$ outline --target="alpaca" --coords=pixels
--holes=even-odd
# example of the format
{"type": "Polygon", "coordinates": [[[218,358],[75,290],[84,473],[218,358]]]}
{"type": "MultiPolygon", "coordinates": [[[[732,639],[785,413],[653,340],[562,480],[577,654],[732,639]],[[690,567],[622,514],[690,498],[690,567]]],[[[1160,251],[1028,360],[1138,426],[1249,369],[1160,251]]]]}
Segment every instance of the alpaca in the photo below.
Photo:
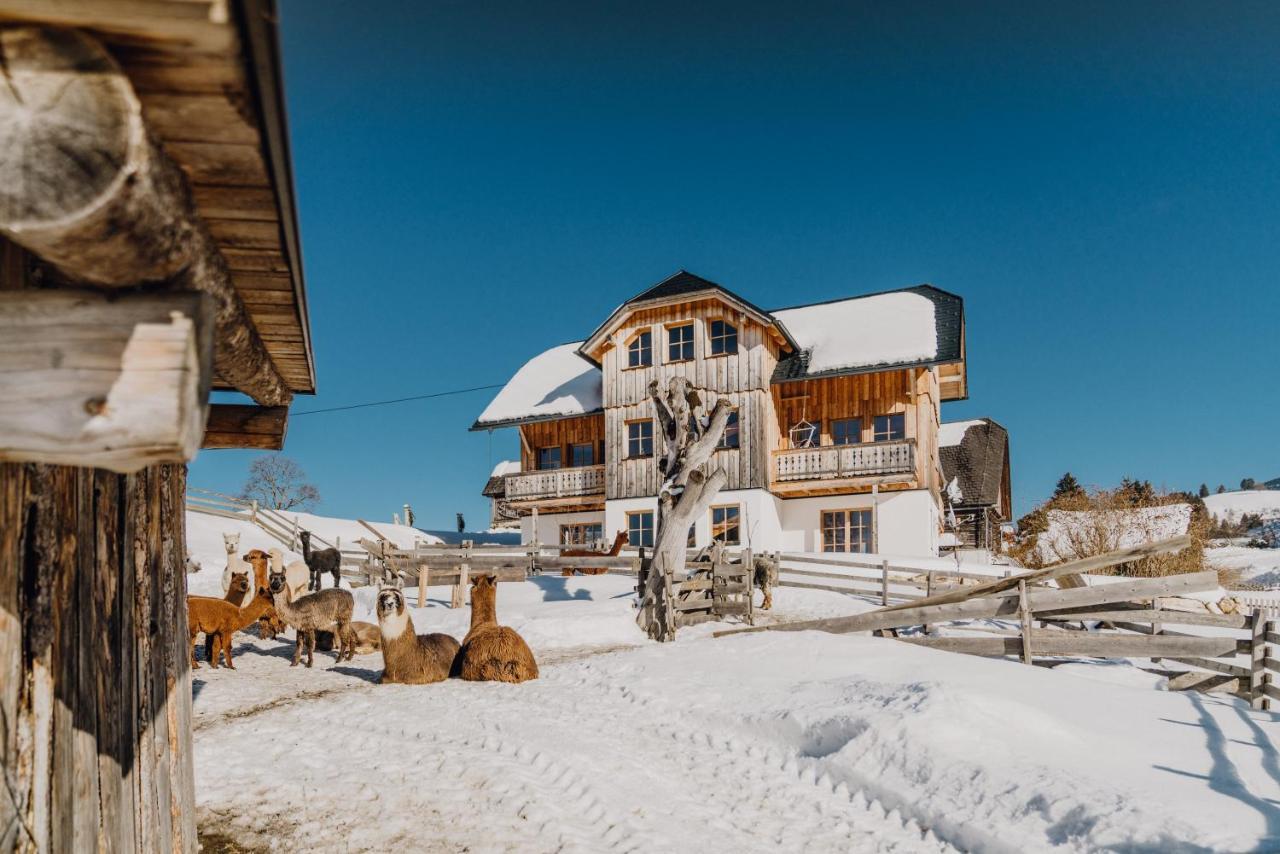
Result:
{"type": "Polygon", "coordinates": [[[246,562],[237,555],[240,538],[239,532],[230,534],[223,533],[224,547],[226,551],[226,564],[222,578],[222,588],[224,595],[229,588],[232,572],[249,572],[250,568],[246,562]]]}
{"type": "Polygon", "coordinates": [[[478,681],[497,681],[517,683],[538,678],[538,668],[532,652],[521,636],[514,629],[498,625],[496,615],[496,581],[493,575],[478,575],[472,580],[471,598],[472,612],[470,629],[455,660],[451,675],[456,675],[465,680],[478,681]]]}
{"type": "Polygon", "coordinates": [[[309,590],[319,591],[322,587],[321,575],[325,572],[329,572],[333,575],[335,589],[340,586],[341,553],[335,548],[312,550],[310,543],[312,533],[303,529],[299,534],[301,540],[304,560],[309,568],[311,581],[309,590]]]}
{"type": "Polygon", "coordinates": [[[277,613],[296,633],[294,656],[291,666],[297,666],[303,647],[307,647],[307,668],[313,665],[316,631],[333,628],[339,641],[338,663],[354,657],[355,638],[351,626],[351,618],[354,607],[354,598],[349,591],[336,588],[320,591],[294,600],[284,573],[271,572],[269,578],[269,588],[277,613]]]}
{"type": "MultiPolygon", "coordinates": [[[[601,553],[596,551],[583,549],[579,550],[563,550],[560,556],[569,557],[587,557],[602,554],[609,556],[615,556],[619,554],[622,547],[628,541],[628,532],[620,531],[616,536],[611,548],[608,552],[601,553]]],[[[562,576],[571,576],[577,573],[585,575],[598,575],[607,573],[607,567],[582,567],[578,568],[570,567],[562,570],[562,576]]]]}
{"type": "MultiPolygon", "coordinates": [[[[255,595],[260,592],[267,592],[269,585],[269,573],[268,564],[271,556],[259,549],[254,549],[243,555],[243,559],[253,568],[255,595]]],[[[285,625],[273,609],[266,613],[259,622],[259,638],[264,639],[272,639],[285,630],[285,625]]]]}
{"type": "Polygon", "coordinates": [[[379,651],[381,647],[381,631],[378,625],[362,621],[353,621],[351,625],[356,637],[355,648],[355,655],[366,655],[379,651]]]}
{"type": "Polygon", "coordinates": [[[188,597],[189,640],[191,645],[191,662],[193,670],[199,667],[195,654],[195,639],[202,631],[206,636],[206,653],[211,667],[217,669],[219,656],[223,658],[228,669],[234,669],[231,652],[232,638],[236,632],[252,625],[272,607],[272,602],[261,590],[246,607],[240,608],[226,601],[207,597],[188,597]]]}
{"type": "MultiPolygon", "coordinates": [[[[230,586],[223,600],[217,600],[213,597],[189,596],[189,601],[193,599],[209,599],[213,601],[225,601],[241,609],[252,590],[252,586],[247,573],[236,572],[232,574],[230,586]]],[[[205,655],[206,661],[214,661],[214,635],[206,632],[205,643],[205,655]]]]}
{"type": "Polygon", "coordinates": [[[276,548],[269,549],[271,572],[283,572],[286,576],[287,583],[295,598],[305,595],[309,587],[309,569],[304,561],[299,560],[290,562],[286,567],[281,549],[276,548]]]}
{"type": "Polygon", "coordinates": [[[449,677],[451,668],[460,648],[458,641],[449,635],[438,633],[416,635],[411,617],[407,611],[403,593],[398,587],[384,587],[379,592],[376,608],[381,634],[381,649],[384,661],[384,671],[380,678],[381,683],[426,684],[443,681],[449,677]]]}

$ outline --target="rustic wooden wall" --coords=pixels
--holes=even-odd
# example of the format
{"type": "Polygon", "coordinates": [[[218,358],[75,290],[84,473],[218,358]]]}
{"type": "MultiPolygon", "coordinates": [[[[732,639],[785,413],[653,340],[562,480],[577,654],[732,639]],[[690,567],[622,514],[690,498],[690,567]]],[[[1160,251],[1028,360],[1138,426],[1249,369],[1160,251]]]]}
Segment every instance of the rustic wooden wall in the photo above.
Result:
{"type": "Polygon", "coordinates": [[[187,637],[184,517],[185,465],[154,465],[130,476],[90,469],[24,464],[0,464],[0,758],[10,791],[0,790],[0,850],[81,851],[194,851],[196,847],[191,731],[191,688],[187,637]]]}
{"type": "Polygon", "coordinates": [[[908,371],[898,371],[852,375],[778,384],[772,390],[778,425],[775,449],[789,448],[789,428],[804,419],[820,427],[821,445],[832,445],[831,420],[860,417],[862,421],[862,441],[873,442],[874,416],[879,415],[905,413],[907,438],[915,438],[919,426],[910,393],[911,379],[908,371]]]}
{"type": "Polygon", "coordinates": [[[547,447],[560,447],[562,452],[562,463],[566,468],[570,463],[569,448],[571,444],[591,443],[596,447],[597,463],[603,463],[599,446],[605,435],[604,415],[599,414],[590,416],[529,423],[521,426],[521,471],[532,471],[537,469],[537,449],[547,447]]]}
{"type": "MultiPolygon", "coordinates": [[[[654,418],[653,406],[648,395],[648,384],[655,379],[664,384],[673,376],[685,376],[695,387],[712,392],[706,403],[709,408],[721,394],[729,397],[738,406],[740,449],[717,450],[710,465],[723,467],[728,477],[725,489],[765,488],[768,481],[768,450],[771,445],[770,425],[773,418],[769,398],[769,384],[778,356],[777,345],[764,326],[731,310],[719,300],[705,300],[638,311],[612,336],[613,345],[605,352],[602,364],[608,499],[655,495],[661,483],[654,459],[626,459],[626,422],[654,418]],[[668,363],[666,325],[690,321],[694,323],[694,360],[668,363]],[[737,353],[710,356],[709,323],[721,318],[738,328],[737,353]],[[642,329],[652,333],[653,363],[651,367],[627,369],[627,343],[642,329]]],[[[655,454],[660,450],[655,423],[655,454]]]]}

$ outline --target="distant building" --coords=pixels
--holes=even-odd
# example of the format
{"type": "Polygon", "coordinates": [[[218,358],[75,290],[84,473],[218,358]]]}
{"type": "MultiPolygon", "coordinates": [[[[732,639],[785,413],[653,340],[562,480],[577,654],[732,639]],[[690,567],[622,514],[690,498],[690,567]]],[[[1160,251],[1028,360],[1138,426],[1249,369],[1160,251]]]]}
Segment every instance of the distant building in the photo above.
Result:
{"type": "Polygon", "coordinates": [[[520,526],[519,515],[506,500],[505,489],[506,476],[520,472],[520,461],[501,461],[492,471],[490,477],[481,493],[491,500],[490,528],[496,530],[508,529],[519,530],[520,526]]]}
{"type": "MultiPolygon", "coordinates": [[[[702,391],[707,408],[723,395],[738,407],[709,466],[724,468],[728,483],[689,536],[700,547],[714,540],[766,550],[937,554],[947,511],[938,435],[942,402],[968,398],[963,298],[927,285],[775,310],[763,310],[718,284],[683,271],[623,302],[586,340],[550,348],[522,366],[473,424],[473,431],[516,427],[521,437],[519,470],[495,470],[484,491],[504,513],[518,516],[524,541],[575,543],[609,539],[625,530],[632,546],[652,545],[660,477],[655,456],[662,448],[647,387],[681,375],[702,391]]],[[[1009,518],[1007,456],[992,506],[1001,520],[1009,518]]]]}
{"type": "Polygon", "coordinates": [[[988,418],[945,423],[939,428],[939,453],[946,485],[944,495],[952,513],[956,548],[986,550],[994,554],[1002,551],[1001,526],[1011,522],[1011,477],[1008,432],[1002,425],[988,418]]]}

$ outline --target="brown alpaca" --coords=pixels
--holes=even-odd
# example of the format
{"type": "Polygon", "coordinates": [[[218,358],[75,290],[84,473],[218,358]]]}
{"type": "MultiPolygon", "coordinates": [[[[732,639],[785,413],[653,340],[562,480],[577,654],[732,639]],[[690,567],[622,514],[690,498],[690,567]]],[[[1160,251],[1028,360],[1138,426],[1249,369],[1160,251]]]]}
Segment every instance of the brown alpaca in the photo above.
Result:
{"type": "MultiPolygon", "coordinates": [[[[252,568],[254,576],[254,594],[268,590],[269,584],[269,569],[270,555],[262,550],[254,549],[243,555],[242,559],[248,563],[252,568]]],[[[259,639],[273,639],[279,634],[285,631],[286,626],[273,608],[263,616],[258,625],[259,639]]]]}
{"type": "Polygon", "coordinates": [[[469,681],[497,681],[517,683],[538,678],[538,668],[530,648],[516,631],[508,627],[498,625],[496,615],[496,581],[492,575],[478,575],[472,580],[471,597],[471,627],[454,662],[452,674],[469,681]]]}
{"type": "MultiPolygon", "coordinates": [[[[248,572],[233,572],[231,576],[230,585],[226,595],[222,601],[228,602],[240,608],[249,595],[251,588],[248,572]]],[[[205,653],[206,661],[212,662],[214,658],[214,634],[205,634],[205,653]]],[[[192,598],[213,598],[211,597],[188,597],[192,598]]]]}
{"type": "MultiPolygon", "coordinates": [[[[569,557],[589,557],[603,554],[609,556],[615,556],[619,554],[623,545],[628,541],[628,532],[621,531],[617,534],[610,550],[603,553],[591,550],[563,550],[560,556],[569,557]]],[[[562,570],[562,576],[571,576],[577,573],[584,575],[598,575],[607,573],[607,567],[588,567],[576,568],[570,567],[562,570]]]]}
{"type": "Polygon", "coordinates": [[[379,681],[383,683],[426,684],[443,681],[449,677],[451,667],[460,649],[458,641],[451,636],[441,633],[416,635],[411,617],[407,611],[402,591],[394,587],[384,587],[379,593],[376,607],[381,635],[381,649],[384,660],[384,671],[379,681]]]}
{"type": "Polygon", "coordinates": [[[192,668],[199,668],[194,647],[196,636],[202,632],[206,634],[206,639],[212,638],[212,655],[209,660],[210,666],[217,669],[219,656],[224,657],[226,668],[234,669],[231,652],[231,641],[235,632],[253,625],[271,608],[272,602],[265,592],[260,591],[245,608],[240,608],[226,601],[205,597],[188,597],[189,640],[192,646],[192,668]]]}

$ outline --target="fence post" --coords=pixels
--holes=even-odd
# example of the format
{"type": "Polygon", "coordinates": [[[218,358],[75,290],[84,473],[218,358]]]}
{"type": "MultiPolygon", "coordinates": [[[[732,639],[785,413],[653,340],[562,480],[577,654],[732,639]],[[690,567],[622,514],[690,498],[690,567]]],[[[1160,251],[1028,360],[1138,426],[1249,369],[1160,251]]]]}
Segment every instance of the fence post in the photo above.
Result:
{"type": "Polygon", "coordinates": [[[1252,612],[1250,623],[1251,632],[1250,703],[1253,709],[1262,709],[1265,697],[1264,686],[1266,651],[1265,639],[1267,623],[1263,609],[1255,606],[1252,612]]]}
{"type": "Polygon", "coordinates": [[[882,606],[888,606],[889,602],[888,586],[889,578],[889,561],[883,560],[881,566],[881,594],[882,606]]]}
{"type": "MultiPolygon", "coordinates": [[[[1163,634],[1162,624],[1157,621],[1153,621],[1152,626],[1152,637],[1163,634]]],[[[1152,603],[1152,610],[1159,611],[1160,609],[1160,601],[1157,597],[1152,603]]],[[[1157,657],[1153,657],[1151,660],[1154,665],[1160,663],[1161,659],[1157,657]]]]}
{"type": "Polygon", "coordinates": [[[462,608],[464,603],[466,587],[469,582],[469,559],[472,541],[462,541],[462,561],[459,565],[458,579],[452,590],[451,601],[451,608],[462,608]]]}
{"type": "Polygon", "coordinates": [[[741,555],[743,570],[743,581],[745,585],[746,619],[748,624],[754,626],[754,602],[755,568],[754,559],[751,548],[747,546],[743,551],[741,555]]]}
{"type": "MultiPolygon", "coordinates": [[[[925,598],[928,599],[932,596],[934,583],[934,572],[930,570],[926,572],[926,594],[925,598]]],[[[927,623],[922,626],[922,633],[927,635],[929,632],[929,626],[927,623]]]]}
{"type": "Polygon", "coordinates": [[[257,499],[253,499],[251,505],[251,521],[257,524],[258,508],[258,503],[259,503],[257,499]]]}
{"type": "MultiPolygon", "coordinates": [[[[1271,662],[1272,650],[1271,645],[1264,645],[1264,670],[1262,681],[1262,709],[1268,712],[1271,708],[1271,698],[1267,693],[1267,689],[1272,685],[1273,677],[1269,669],[1265,669],[1271,662]]],[[[1276,621],[1267,620],[1264,625],[1264,641],[1267,635],[1274,635],[1276,631],[1276,621]]]]}
{"type": "Polygon", "coordinates": [[[290,548],[293,551],[297,551],[299,539],[299,526],[297,516],[295,515],[292,520],[292,526],[290,548]]]}
{"type": "Polygon", "coordinates": [[[1021,579],[1018,583],[1019,601],[1019,608],[1021,623],[1022,645],[1022,654],[1023,664],[1032,665],[1032,650],[1031,646],[1032,638],[1032,616],[1028,600],[1026,581],[1021,579]]]}
{"type": "Polygon", "coordinates": [[[427,563],[424,561],[419,565],[418,574],[418,607],[421,608],[426,606],[427,589],[429,585],[429,571],[427,563]]]}

